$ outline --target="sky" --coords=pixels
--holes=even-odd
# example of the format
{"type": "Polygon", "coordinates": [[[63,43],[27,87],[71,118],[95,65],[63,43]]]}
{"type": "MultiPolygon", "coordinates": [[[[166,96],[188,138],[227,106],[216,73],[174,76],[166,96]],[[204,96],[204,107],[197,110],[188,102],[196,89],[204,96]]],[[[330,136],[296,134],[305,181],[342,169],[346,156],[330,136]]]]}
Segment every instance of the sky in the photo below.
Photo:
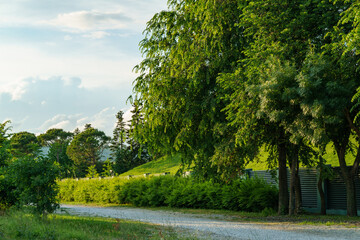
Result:
{"type": "Polygon", "coordinates": [[[115,114],[122,109],[129,118],[130,104],[125,102],[132,92],[132,84],[137,75],[132,70],[142,59],[138,44],[144,37],[142,33],[146,26],[146,22],[156,13],[167,9],[165,0],[0,0],[0,123],[11,119],[12,132],[28,131],[37,134],[43,133],[50,128],[61,128],[67,131],[72,131],[77,127],[81,129],[87,122],[111,136],[116,122],[115,114]]]}

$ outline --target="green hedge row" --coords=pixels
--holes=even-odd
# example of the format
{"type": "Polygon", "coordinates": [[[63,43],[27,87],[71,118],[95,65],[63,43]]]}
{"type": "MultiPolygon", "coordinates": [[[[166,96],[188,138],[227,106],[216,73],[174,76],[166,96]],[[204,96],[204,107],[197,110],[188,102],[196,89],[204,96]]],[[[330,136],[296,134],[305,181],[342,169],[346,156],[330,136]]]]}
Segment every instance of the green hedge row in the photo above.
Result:
{"type": "Polygon", "coordinates": [[[137,206],[166,206],[184,208],[225,209],[239,211],[253,211],[257,212],[269,208],[275,209],[277,205],[278,191],[276,187],[268,184],[264,181],[258,178],[237,180],[229,184],[224,184],[214,183],[210,181],[204,181],[200,182],[190,178],[181,178],[170,176],[164,176],[148,179],[135,179],[124,184],[120,192],[119,198],[121,203],[128,203],[137,206]]]}
{"type": "Polygon", "coordinates": [[[276,209],[278,200],[278,191],[276,187],[268,184],[264,181],[258,178],[248,179],[240,179],[229,184],[223,184],[206,181],[199,182],[192,178],[186,178],[171,176],[159,176],[161,177],[143,178],[137,178],[129,180],[117,178],[108,179],[72,180],[65,180],[60,182],[60,196],[62,201],[111,203],[131,204],[137,206],[166,206],[184,208],[225,209],[239,211],[248,211],[259,212],[267,208],[276,209]]]}
{"type": "Polygon", "coordinates": [[[120,204],[119,197],[120,191],[122,187],[128,180],[121,178],[115,177],[113,178],[106,178],[98,179],[100,178],[88,179],[82,179],[78,180],[74,179],[68,179],[62,180],[58,182],[59,188],[59,196],[61,201],[65,202],[102,203],[115,203],[120,204]]]}

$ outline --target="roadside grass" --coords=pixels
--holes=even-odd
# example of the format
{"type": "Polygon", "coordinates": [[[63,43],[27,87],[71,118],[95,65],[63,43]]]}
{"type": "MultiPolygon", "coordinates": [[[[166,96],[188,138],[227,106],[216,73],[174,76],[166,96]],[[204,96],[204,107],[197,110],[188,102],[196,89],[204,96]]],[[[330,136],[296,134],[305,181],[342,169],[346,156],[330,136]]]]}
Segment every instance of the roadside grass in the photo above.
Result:
{"type": "Polygon", "coordinates": [[[195,239],[197,238],[187,236],[186,233],[177,232],[172,228],[144,223],[111,218],[89,217],[85,217],[50,214],[45,221],[25,212],[14,211],[16,212],[4,213],[0,216],[0,239],[9,240],[34,240],[38,239],[61,240],[75,239],[77,240],[120,239],[195,239]]]}

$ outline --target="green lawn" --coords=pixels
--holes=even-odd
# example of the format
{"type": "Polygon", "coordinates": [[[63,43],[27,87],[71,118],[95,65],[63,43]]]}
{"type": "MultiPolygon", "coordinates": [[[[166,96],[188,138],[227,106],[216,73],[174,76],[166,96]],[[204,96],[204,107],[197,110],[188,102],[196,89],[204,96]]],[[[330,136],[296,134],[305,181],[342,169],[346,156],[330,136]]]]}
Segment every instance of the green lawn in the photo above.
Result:
{"type": "MultiPolygon", "coordinates": [[[[166,172],[170,172],[172,174],[176,173],[180,167],[181,161],[181,156],[182,155],[178,154],[173,156],[165,156],[158,159],[137,167],[131,170],[120,175],[120,176],[137,175],[142,175],[146,173],[157,174],[166,172]]],[[[246,167],[246,169],[259,170],[267,170],[267,165],[266,160],[268,153],[262,150],[259,155],[258,159],[254,160],[255,161],[249,163],[246,167]]],[[[326,149],[326,153],[323,158],[326,160],[326,164],[330,164],[334,167],[340,166],[339,165],[336,153],[332,145],[330,143],[326,149]]],[[[348,153],[346,160],[349,166],[351,165],[355,158],[352,153],[348,153]]]]}
{"type": "Polygon", "coordinates": [[[130,170],[129,171],[122,174],[119,176],[136,175],[141,175],[146,173],[157,174],[166,172],[170,172],[171,174],[175,174],[178,170],[180,168],[181,160],[181,156],[182,155],[178,154],[174,156],[165,156],[153,161],[147,163],[130,170]]]}
{"type": "Polygon", "coordinates": [[[85,217],[62,215],[57,215],[53,214],[48,216],[47,220],[43,220],[26,213],[20,212],[16,212],[11,214],[6,214],[2,213],[0,217],[0,239],[9,240],[34,240],[39,239],[64,240],[77,239],[75,240],[122,239],[190,239],[177,232],[172,228],[137,222],[116,219],[93,217],[85,217]]]}
{"type": "MultiPolygon", "coordinates": [[[[263,150],[262,150],[259,155],[258,159],[251,162],[246,166],[247,169],[258,170],[265,170],[267,169],[267,165],[266,160],[268,156],[268,153],[263,150]]],[[[334,148],[332,144],[328,144],[326,148],[326,154],[323,156],[326,161],[326,164],[329,164],[334,167],[338,167],[339,165],[338,159],[334,148]]],[[[346,156],[346,161],[348,165],[352,165],[353,161],[354,161],[355,157],[352,153],[349,152],[346,156]]]]}

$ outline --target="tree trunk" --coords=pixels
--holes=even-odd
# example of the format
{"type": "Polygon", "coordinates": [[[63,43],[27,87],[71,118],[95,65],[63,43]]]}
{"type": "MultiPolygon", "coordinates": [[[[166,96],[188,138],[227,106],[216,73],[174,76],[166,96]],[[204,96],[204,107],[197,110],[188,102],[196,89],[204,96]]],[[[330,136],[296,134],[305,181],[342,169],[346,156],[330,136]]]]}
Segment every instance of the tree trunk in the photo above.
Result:
{"type": "Polygon", "coordinates": [[[357,216],[356,197],[355,189],[354,176],[349,172],[348,171],[347,176],[344,180],[346,185],[347,201],[347,215],[350,216],[357,216]]]}
{"type": "Polygon", "coordinates": [[[337,141],[333,141],[337,154],[340,166],[342,176],[345,183],[346,188],[347,208],[347,215],[350,216],[357,216],[356,197],[355,191],[354,176],[355,172],[357,172],[357,168],[359,160],[359,152],[360,148],[358,149],[358,153],[355,160],[352,171],[347,167],[345,159],[346,150],[349,139],[350,131],[349,132],[342,142],[337,141]]]}
{"type": "Polygon", "coordinates": [[[302,206],[302,201],[301,186],[299,172],[299,161],[297,161],[297,164],[295,176],[296,180],[295,185],[295,214],[299,214],[301,212],[302,206]]]}
{"type": "Polygon", "coordinates": [[[286,159],[286,147],[285,143],[282,138],[280,138],[282,142],[281,141],[278,145],[278,162],[279,170],[278,168],[279,174],[279,199],[278,210],[278,214],[283,215],[287,214],[288,212],[289,201],[288,190],[287,178],[286,159]]]}
{"type": "Polygon", "coordinates": [[[290,177],[290,191],[289,202],[289,215],[294,215],[295,209],[295,192],[296,178],[295,180],[296,169],[297,155],[294,151],[296,150],[292,149],[293,152],[291,152],[290,157],[291,158],[289,162],[291,174],[290,177]]]}
{"type": "MultiPolygon", "coordinates": [[[[323,171],[322,167],[320,165],[320,171],[318,180],[317,184],[318,190],[320,196],[321,206],[321,212],[320,210],[321,215],[326,215],[326,207],[325,194],[322,186],[323,180],[323,175],[322,171],[323,171]]],[[[320,164],[322,164],[321,162],[320,164]]]]}
{"type": "Polygon", "coordinates": [[[295,145],[292,145],[289,164],[290,166],[291,173],[290,178],[290,189],[289,210],[289,215],[293,215],[298,213],[300,211],[301,205],[301,190],[300,181],[298,173],[299,165],[299,146],[295,145]]]}

